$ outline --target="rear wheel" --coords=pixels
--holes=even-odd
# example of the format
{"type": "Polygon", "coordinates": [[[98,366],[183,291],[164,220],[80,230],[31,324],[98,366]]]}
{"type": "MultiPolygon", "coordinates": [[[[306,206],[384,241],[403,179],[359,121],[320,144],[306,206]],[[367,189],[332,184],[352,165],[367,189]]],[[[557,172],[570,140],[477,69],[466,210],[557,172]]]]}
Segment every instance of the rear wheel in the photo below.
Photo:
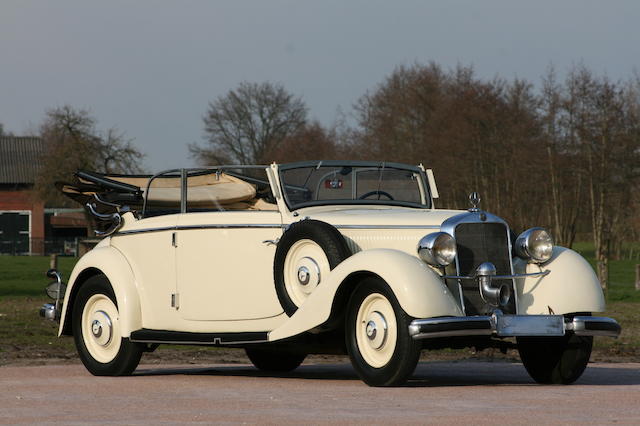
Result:
{"type": "Polygon", "coordinates": [[[141,344],[133,343],[121,336],[120,319],[116,298],[109,282],[103,274],[89,278],[81,287],[75,301],[73,308],[72,327],[75,343],[81,360],[85,366],[92,374],[100,376],[113,376],[128,375],[132,373],[138,365],[144,348],[141,344]]]}
{"type": "Polygon", "coordinates": [[[248,357],[254,366],[259,369],[264,371],[281,372],[286,372],[294,370],[303,362],[306,357],[306,354],[284,352],[271,349],[245,348],[245,350],[248,357]]]}
{"type": "Polygon", "coordinates": [[[411,319],[402,309],[393,294],[384,281],[378,278],[368,278],[360,283],[350,298],[346,321],[346,345],[353,366],[360,378],[370,386],[395,386],[404,384],[413,372],[417,364],[421,347],[420,343],[412,339],[408,332],[411,319]]]}
{"type": "Polygon", "coordinates": [[[574,382],[582,375],[588,364],[592,348],[593,336],[578,336],[571,334],[559,337],[521,337],[517,339],[518,349],[522,362],[530,376],[538,383],[549,384],[570,384],[574,382]]]}

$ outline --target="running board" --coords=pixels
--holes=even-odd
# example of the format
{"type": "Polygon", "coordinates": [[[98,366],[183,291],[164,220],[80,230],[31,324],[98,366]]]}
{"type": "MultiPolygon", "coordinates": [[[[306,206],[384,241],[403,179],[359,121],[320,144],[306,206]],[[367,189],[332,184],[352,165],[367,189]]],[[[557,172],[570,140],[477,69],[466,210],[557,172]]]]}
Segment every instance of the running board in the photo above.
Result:
{"type": "Polygon", "coordinates": [[[251,343],[261,343],[268,342],[268,332],[249,332],[227,333],[198,333],[175,331],[141,329],[131,333],[130,338],[130,342],[147,343],[181,344],[206,345],[233,345],[251,343]]]}

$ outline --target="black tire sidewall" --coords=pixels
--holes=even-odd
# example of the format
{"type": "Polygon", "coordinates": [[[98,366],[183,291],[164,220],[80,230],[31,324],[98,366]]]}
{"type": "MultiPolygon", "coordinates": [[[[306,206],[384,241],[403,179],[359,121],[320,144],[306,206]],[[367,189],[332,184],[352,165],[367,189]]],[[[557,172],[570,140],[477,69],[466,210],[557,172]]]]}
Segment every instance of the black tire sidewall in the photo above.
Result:
{"type": "Polygon", "coordinates": [[[367,278],[360,283],[350,297],[345,322],[345,338],[347,349],[351,362],[359,377],[370,386],[396,386],[404,384],[411,375],[415,369],[420,355],[421,343],[412,339],[408,332],[408,328],[412,319],[404,312],[389,286],[380,278],[367,278]],[[374,293],[379,293],[386,297],[392,305],[395,314],[397,327],[397,340],[395,349],[391,359],[385,366],[378,368],[370,366],[360,353],[356,337],[356,319],[358,311],[365,298],[374,293]]]}
{"type": "Polygon", "coordinates": [[[294,370],[303,362],[306,357],[306,353],[295,353],[283,351],[282,350],[258,348],[244,348],[247,356],[254,366],[260,370],[276,372],[288,372],[294,370]]]}
{"type": "Polygon", "coordinates": [[[97,376],[112,376],[129,375],[137,366],[142,354],[142,348],[140,344],[132,343],[126,338],[121,338],[121,343],[120,348],[113,360],[108,363],[103,363],[96,360],[89,352],[84,341],[82,330],[82,316],[84,308],[87,302],[93,295],[102,294],[110,298],[118,308],[117,301],[113,290],[106,276],[102,275],[97,275],[88,279],[79,290],[73,306],[72,323],[72,328],[75,344],[80,358],[88,371],[97,376]]]}
{"type": "Polygon", "coordinates": [[[536,382],[544,384],[570,384],[574,382],[582,375],[586,368],[590,358],[593,342],[593,336],[578,336],[572,333],[561,337],[551,338],[527,337],[517,339],[519,354],[525,368],[529,374],[536,382]]]}
{"type": "Polygon", "coordinates": [[[341,233],[334,227],[327,223],[320,221],[307,219],[299,222],[293,223],[284,233],[278,243],[274,259],[274,280],[277,296],[283,309],[288,316],[292,316],[296,312],[299,307],[293,302],[287,291],[284,276],[284,268],[285,260],[290,249],[295,243],[301,240],[306,239],[313,241],[321,248],[327,257],[329,263],[330,269],[333,269],[352,254],[341,233]]]}

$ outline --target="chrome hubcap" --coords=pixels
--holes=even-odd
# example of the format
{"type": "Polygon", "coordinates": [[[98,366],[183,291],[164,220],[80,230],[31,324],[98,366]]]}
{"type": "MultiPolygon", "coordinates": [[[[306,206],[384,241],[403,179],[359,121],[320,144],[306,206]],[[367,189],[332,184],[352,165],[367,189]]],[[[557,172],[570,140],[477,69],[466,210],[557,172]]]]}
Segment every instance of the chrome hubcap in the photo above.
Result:
{"type": "Polygon", "coordinates": [[[111,319],[107,313],[102,310],[98,310],[93,313],[91,321],[91,332],[96,343],[101,346],[107,346],[111,341],[113,332],[111,319]]]}
{"type": "Polygon", "coordinates": [[[98,338],[101,336],[102,332],[102,326],[100,322],[96,319],[97,320],[93,320],[92,325],[92,332],[94,336],[94,337],[98,338]]]}
{"type": "Polygon", "coordinates": [[[373,368],[380,368],[388,364],[391,360],[396,350],[398,331],[394,308],[385,295],[378,293],[371,293],[360,304],[356,317],[356,322],[355,337],[359,352],[366,363],[373,368]]]}
{"type": "Polygon", "coordinates": [[[381,348],[384,344],[386,340],[387,336],[387,323],[384,316],[379,311],[374,311],[368,316],[365,327],[365,333],[367,337],[372,348],[377,349],[381,348]]]}
{"type": "Polygon", "coordinates": [[[377,330],[375,322],[371,321],[369,321],[366,326],[366,331],[367,337],[371,340],[375,339],[377,332],[377,330]]]}
{"type": "Polygon", "coordinates": [[[293,303],[298,307],[302,305],[306,299],[315,289],[320,284],[323,271],[327,272],[331,269],[326,255],[321,247],[314,241],[307,239],[303,239],[294,243],[290,248],[285,258],[283,275],[285,287],[287,294],[293,303]]]}
{"type": "Polygon", "coordinates": [[[107,295],[98,293],[91,296],[87,301],[82,312],[82,339],[91,357],[100,363],[108,363],[114,360],[120,349],[122,341],[120,331],[118,310],[114,302],[107,295]]]}
{"type": "Polygon", "coordinates": [[[309,269],[305,266],[300,266],[298,270],[298,280],[301,285],[306,285],[309,283],[310,279],[310,273],[309,269]]]}

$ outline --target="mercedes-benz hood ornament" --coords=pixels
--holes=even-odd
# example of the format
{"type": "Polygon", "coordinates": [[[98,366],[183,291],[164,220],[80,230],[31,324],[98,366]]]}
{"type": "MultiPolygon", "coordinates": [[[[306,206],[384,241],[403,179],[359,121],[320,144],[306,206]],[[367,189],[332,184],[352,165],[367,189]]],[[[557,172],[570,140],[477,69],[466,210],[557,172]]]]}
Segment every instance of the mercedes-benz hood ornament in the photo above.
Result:
{"type": "Polygon", "coordinates": [[[481,199],[478,193],[474,191],[469,195],[469,199],[471,203],[472,207],[468,211],[475,212],[479,211],[479,206],[481,199]]]}

